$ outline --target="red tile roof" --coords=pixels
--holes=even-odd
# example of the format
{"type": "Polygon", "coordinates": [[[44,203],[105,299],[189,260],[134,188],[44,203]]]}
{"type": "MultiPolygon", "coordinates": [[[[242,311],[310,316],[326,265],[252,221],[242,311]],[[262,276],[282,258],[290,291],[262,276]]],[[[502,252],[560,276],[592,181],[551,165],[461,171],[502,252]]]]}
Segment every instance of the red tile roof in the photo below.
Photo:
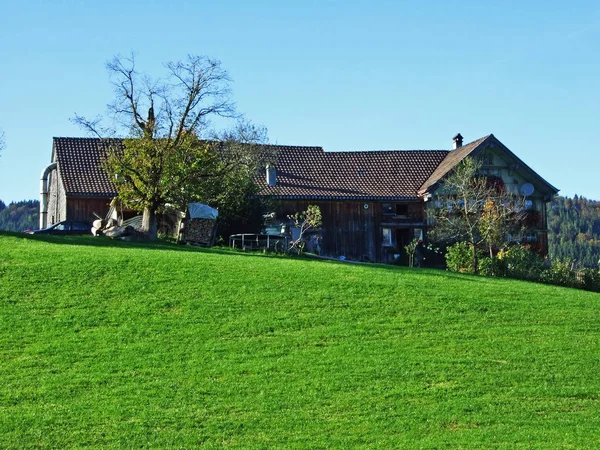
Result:
{"type": "Polygon", "coordinates": [[[122,146],[120,139],[77,138],[55,137],[53,143],[54,161],[58,161],[58,168],[67,196],[92,196],[111,197],[117,194],[115,187],[102,167],[101,162],[108,148],[113,145],[122,146]]]}
{"type": "MultiPolygon", "coordinates": [[[[327,199],[365,200],[370,199],[415,199],[426,192],[435,190],[440,180],[457,164],[466,157],[479,151],[489,141],[499,142],[491,134],[452,151],[444,150],[398,150],[382,151],[326,152],[320,147],[266,145],[267,153],[275,156],[276,186],[267,186],[264,170],[257,178],[261,195],[277,198],[327,199]]],[[[102,159],[110,145],[122,146],[120,139],[102,140],[95,138],[54,138],[54,159],[57,163],[67,194],[71,196],[116,196],[116,189],[101,165],[102,159]]]]}
{"type": "MultiPolygon", "coordinates": [[[[449,151],[441,150],[392,151],[326,152],[320,147],[309,147],[269,145],[269,152],[276,155],[277,186],[267,186],[263,174],[256,179],[261,189],[261,194],[281,198],[334,198],[339,199],[416,198],[418,189],[446,156],[449,151]]],[[[101,165],[101,161],[110,145],[122,146],[120,140],[101,140],[97,138],[59,138],[54,138],[55,157],[67,194],[73,196],[116,196],[116,189],[101,165]]]]}
{"type": "Polygon", "coordinates": [[[259,178],[260,194],[277,198],[366,199],[416,199],[419,188],[446,156],[448,151],[442,150],[359,151],[355,152],[325,152],[320,148],[289,147],[279,152],[275,164],[277,173],[275,186],[267,186],[264,176],[259,178]]]}

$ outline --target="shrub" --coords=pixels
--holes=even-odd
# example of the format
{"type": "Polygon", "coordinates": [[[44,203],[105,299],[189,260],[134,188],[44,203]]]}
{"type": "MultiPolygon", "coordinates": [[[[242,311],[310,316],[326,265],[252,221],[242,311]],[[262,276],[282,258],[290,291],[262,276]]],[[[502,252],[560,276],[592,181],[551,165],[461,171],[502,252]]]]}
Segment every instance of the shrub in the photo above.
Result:
{"type": "Polygon", "coordinates": [[[544,261],[540,256],[533,252],[527,246],[517,245],[501,251],[498,253],[497,257],[500,262],[498,267],[502,272],[502,276],[526,280],[538,281],[544,269],[544,261]]]}
{"type": "Polygon", "coordinates": [[[589,291],[600,292],[600,271],[594,269],[586,268],[580,271],[580,282],[582,288],[589,291]]]}
{"type": "Polygon", "coordinates": [[[488,276],[492,276],[497,277],[506,276],[506,269],[505,265],[502,260],[495,256],[490,258],[489,256],[482,259],[479,264],[479,270],[481,275],[488,276]]]}
{"type": "Polygon", "coordinates": [[[410,243],[405,246],[404,247],[408,256],[408,261],[409,267],[413,267],[415,262],[415,257],[417,253],[417,249],[419,245],[419,241],[417,239],[413,239],[410,243]]]}
{"type": "Polygon", "coordinates": [[[570,287],[579,287],[580,283],[578,282],[577,273],[574,262],[568,259],[561,260],[559,259],[552,260],[550,265],[541,275],[540,280],[545,283],[570,287]]]}
{"type": "Polygon", "coordinates": [[[315,205],[309,205],[305,211],[286,216],[293,222],[294,227],[299,228],[298,238],[290,243],[290,253],[302,254],[305,246],[305,241],[306,235],[310,232],[314,232],[319,230],[322,224],[322,215],[319,206],[315,205]]]}
{"type": "Polygon", "coordinates": [[[472,272],[473,260],[472,248],[468,243],[458,242],[447,248],[445,257],[448,270],[459,272],[472,272]]]}
{"type": "MultiPolygon", "coordinates": [[[[479,273],[485,276],[506,277],[534,281],[561,286],[583,289],[600,293],[600,271],[593,269],[579,269],[573,260],[553,259],[546,268],[543,259],[537,254],[531,251],[528,246],[516,245],[499,252],[497,256],[491,257],[480,257],[479,264],[479,273]]],[[[448,270],[462,272],[472,272],[472,251],[470,245],[465,243],[457,243],[447,248],[446,259],[448,270]]]]}

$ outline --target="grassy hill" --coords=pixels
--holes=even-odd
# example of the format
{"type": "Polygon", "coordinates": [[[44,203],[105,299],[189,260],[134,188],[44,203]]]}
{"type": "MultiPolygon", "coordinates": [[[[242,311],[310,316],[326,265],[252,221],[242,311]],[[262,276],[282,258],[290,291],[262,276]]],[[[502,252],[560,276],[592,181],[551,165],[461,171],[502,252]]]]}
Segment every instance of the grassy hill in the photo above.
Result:
{"type": "Polygon", "coordinates": [[[435,271],[305,260],[158,244],[146,246],[89,238],[28,237],[3,233],[0,242],[0,448],[118,447],[123,448],[345,448],[361,447],[382,448],[587,448],[600,446],[600,317],[600,294],[510,280],[482,278],[435,271]]]}

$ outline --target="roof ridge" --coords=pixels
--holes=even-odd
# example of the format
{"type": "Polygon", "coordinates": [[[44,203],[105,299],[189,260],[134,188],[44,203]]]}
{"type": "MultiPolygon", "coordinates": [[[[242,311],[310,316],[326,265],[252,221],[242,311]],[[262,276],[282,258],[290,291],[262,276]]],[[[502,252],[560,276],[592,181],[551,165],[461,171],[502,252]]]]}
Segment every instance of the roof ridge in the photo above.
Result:
{"type": "Polygon", "coordinates": [[[123,140],[126,138],[112,137],[103,138],[95,137],[79,137],[57,136],[53,136],[53,140],[89,140],[93,141],[114,140],[123,140]]]}
{"type": "Polygon", "coordinates": [[[382,153],[405,153],[428,152],[448,152],[451,150],[445,149],[384,149],[378,149],[376,150],[337,150],[325,151],[326,154],[343,154],[341,153],[350,154],[358,154],[365,153],[363,154],[382,153]]]}
{"type": "Polygon", "coordinates": [[[455,150],[458,150],[464,147],[466,147],[473,144],[478,143],[478,141],[483,141],[490,137],[493,137],[493,134],[491,133],[485,136],[474,140],[468,143],[463,145],[457,149],[455,150]]]}
{"type": "Polygon", "coordinates": [[[436,186],[444,176],[454,169],[455,166],[472,153],[477,148],[491,137],[494,138],[493,134],[489,134],[459,147],[448,152],[447,156],[440,162],[438,166],[420,188],[418,193],[423,193],[432,187],[436,186]]]}
{"type": "Polygon", "coordinates": [[[283,149],[297,148],[306,149],[319,149],[324,151],[324,150],[322,146],[312,146],[292,145],[287,145],[275,144],[268,143],[264,144],[257,144],[259,145],[267,147],[275,147],[283,149]]]}
{"type": "MultiPolygon", "coordinates": [[[[109,137],[105,138],[95,137],[84,137],[54,136],[53,139],[56,140],[88,140],[92,141],[113,140],[118,140],[122,141],[128,138],[120,137],[109,137]]],[[[323,146],[314,146],[292,145],[284,145],[268,143],[262,143],[257,145],[268,147],[275,147],[283,149],[291,149],[295,148],[306,149],[316,149],[323,150],[323,146]]],[[[209,141],[211,140],[202,139],[202,141],[209,141]]]]}

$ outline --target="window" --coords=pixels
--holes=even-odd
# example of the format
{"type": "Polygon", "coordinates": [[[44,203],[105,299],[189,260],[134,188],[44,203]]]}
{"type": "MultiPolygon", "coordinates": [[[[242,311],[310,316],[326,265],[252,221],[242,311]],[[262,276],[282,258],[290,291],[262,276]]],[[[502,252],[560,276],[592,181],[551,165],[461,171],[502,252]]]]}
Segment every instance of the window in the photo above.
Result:
{"type": "Polygon", "coordinates": [[[396,215],[400,216],[404,216],[404,217],[408,216],[408,205],[402,204],[397,204],[395,210],[396,208],[396,215]]]}
{"type": "Polygon", "coordinates": [[[404,204],[383,203],[382,206],[383,211],[383,215],[394,215],[404,217],[408,217],[408,205],[404,204]]]}
{"type": "Polygon", "coordinates": [[[390,228],[382,228],[382,245],[385,246],[392,246],[392,229],[390,228]]]}
{"type": "Polygon", "coordinates": [[[525,200],[525,209],[529,211],[534,209],[534,205],[532,200],[525,200]]]}
{"type": "Polygon", "coordinates": [[[390,203],[383,203],[382,206],[384,215],[394,215],[395,213],[394,205],[390,203]]]}
{"type": "Polygon", "coordinates": [[[537,242],[537,234],[533,232],[532,233],[528,233],[526,236],[526,240],[528,243],[532,243],[537,242]]]}
{"type": "Polygon", "coordinates": [[[484,168],[479,171],[480,174],[483,175],[490,177],[499,177],[499,172],[497,169],[491,168],[484,168]]]}
{"type": "Polygon", "coordinates": [[[419,228],[415,228],[413,231],[413,239],[415,239],[418,241],[423,241],[424,238],[423,229],[419,228]]]}

